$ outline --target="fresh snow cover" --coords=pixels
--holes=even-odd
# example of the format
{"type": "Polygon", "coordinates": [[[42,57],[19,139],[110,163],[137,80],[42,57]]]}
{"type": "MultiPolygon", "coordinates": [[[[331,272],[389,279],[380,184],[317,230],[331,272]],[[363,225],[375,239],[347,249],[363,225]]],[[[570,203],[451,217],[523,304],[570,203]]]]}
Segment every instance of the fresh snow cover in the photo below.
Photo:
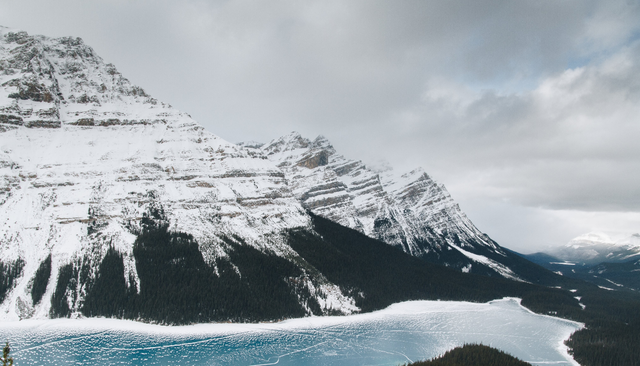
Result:
{"type": "Polygon", "coordinates": [[[348,159],[338,153],[325,137],[319,136],[313,140],[302,137],[299,133],[293,132],[261,146],[259,150],[284,171],[294,196],[298,198],[304,207],[316,214],[361,232],[366,235],[397,247],[414,256],[427,258],[432,261],[466,272],[485,268],[507,278],[521,280],[520,276],[499,261],[506,258],[508,254],[470,221],[442,184],[437,183],[420,168],[405,173],[397,172],[384,164],[370,168],[360,161],[348,159]],[[464,254],[453,258],[450,252],[455,249],[464,254]]]}
{"type": "Polygon", "coordinates": [[[413,301],[395,304],[383,310],[365,314],[292,319],[277,323],[243,324],[203,324],[187,326],[164,326],[103,318],[81,319],[32,320],[0,323],[0,337],[11,341],[12,355],[20,365],[57,364],[92,365],[99,361],[113,364],[136,365],[171,364],[192,365],[228,364],[233,365],[325,365],[329,364],[352,365],[392,365],[435,357],[454,347],[473,342],[490,345],[535,365],[578,365],[568,354],[564,341],[575,331],[582,328],[583,324],[549,316],[534,314],[519,304],[519,299],[507,298],[486,303],[449,302],[441,301],[413,301]]]}
{"type": "Polygon", "coordinates": [[[471,259],[476,262],[481,263],[493,269],[505,277],[515,280],[520,280],[512,270],[505,266],[499,263],[484,256],[472,253],[465,250],[453,244],[449,244],[454,248],[459,251],[467,257],[471,259]]]}
{"type": "Polygon", "coordinates": [[[605,278],[605,280],[614,285],[620,287],[624,287],[624,285],[619,284],[615,282],[605,278]]]}
{"type": "Polygon", "coordinates": [[[554,250],[550,254],[565,261],[582,262],[594,264],[602,262],[619,262],[631,260],[640,257],[640,234],[634,234],[616,241],[606,234],[601,232],[590,232],[579,236],[571,240],[565,245],[554,250]]]}
{"type": "Polygon", "coordinates": [[[601,244],[614,244],[614,242],[606,233],[600,232],[588,232],[590,233],[583,234],[571,240],[566,246],[575,246],[579,247],[586,246],[591,246],[601,244]]]}
{"type": "Polygon", "coordinates": [[[575,266],[577,264],[570,262],[566,262],[566,261],[564,262],[550,262],[550,264],[561,265],[571,266],[575,266]]]}
{"type": "MultiPolygon", "coordinates": [[[[123,253],[127,281],[131,276],[140,290],[132,250],[142,215],[152,207],[164,209],[171,230],[191,233],[199,244],[205,260],[213,266],[216,258],[226,257],[227,246],[220,237],[233,235],[262,251],[288,258],[298,255],[286,244],[283,234],[288,228],[310,228],[310,218],[290,189],[282,171],[259,151],[230,143],[207,131],[186,114],[154,99],[122,76],[113,65],[106,63],[77,37],[48,38],[0,27],[0,137],[0,252],[6,264],[19,259],[24,261],[23,273],[0,307],[0,320],[49,317],[50,301],[32,304],[29,283],[41,262],[51,253],[52,259],[51,281],[43,298],[49,299],[56,287],[59,269],[68,263],[89,257],[95,271],[110,246],[123,253]],[[88,225],[94,225],[98,232],[89,233],[88,225]]],[[[353,299],[343,296],[337,286],[325,280],[318,283],[306,275],[302,280],[315,296],[347,314],[357,311],[353,299]]]]}
{"type": "MultiPolygon", "coordinates": [[[[49,363],[93,364],[97,360],[128,364],[211,363],[212,357],[253,364],[311,364],[335,357],[340,364],[361,364],[365,353],[385,364],[432,357],[463,342],[487,342],[532,362],[573,364],[561,342],[581,325],[563,320],[529,313],[511,299],[482,304],[447,302],[413,302],[396,305],[380,312],[347,317],[313,317],[274,324],[213,324],[184,327],[165,327],[108,319],[80,319],[48,320],[52,296],[61,266],[88,258],[94,273],[110,246],[124,255],[125,279],[140,291],[132,245],[145,212],[162,207],[171,230],[192,233],[209,265],[227,256],[228,245],[221,238],[233,235],[262,251],[293,259],[297,255],[286,243],[286,230],[311,227],[307,209],[419,256],[435,251],[460,252],[470,260],[460,270],[468,272],[483,264],[508,278],[517,278],[512,271],[495,260],[474,252],[479,247],[488,255],[506,256],[500,247],[477,229],[455,203],[443,185],[435,182],[421,169],[399,174],[390,169],[369,168],[361,162],[343,158],[323,136],[311,141],[295,133],[263,145],[259,143],[232,144],[205,130],[185,113],[155,99],[129,81],[77,37],[47,38],[0,26],[0,223],[0,250],[3,262],[24,261],[22,273],[0,307],[0,336],[11,341],[15,358],[23,365],[49,363]],[[51,280],[40,304],[32,304],[30,282],[46,256],[52,255],[51,280]],[[184,361],[185,352],[193,356],[184,361]]],[[[305,273],[301,280],[322,307],[349,314],[360,312],[354,301],[324,277],[305,273]]],[[[75,296],[82,298],[84,289],[78,288],[75,296]]],[[[80,318],[77,302],[73,311],[80,318]]]]}
{"type": "Polygon", "coordinates": [[[580,248],[603,245],[618,247],[627,247],[632,248],[636,247],[640,248],[640,234],[633,234],[619,240],[614,240],[607,234],[600,232],[590,232],[579,236],[569,241],[566,245],[567,247],[580,248]]]}
{"type": "Polygon", "coordinates": [[[408,253],[415,254],[424,250],[415,242],[420,239],[433,238],[432,234],[425,231],[425,223],[438,234],[448,231],[453,231],[464,237],[478,238],[487,246],[494,247],[494,244],[475,227],[452,199],[444,186],[433,181],[421,168],[400,175],[389,168],[384,170],[370,169],[360,161],[349,160],[338,154],[326,138],[319,136],[313,141],[303,138],[297,131],[262,146],[261,150],[285,172],[292,182],[294,194],[301,199],[304,205],[316,213],[364,233],[369,236],[383,239],[390,244],[400,246],[408,253]],[[376,220],[389,220],[389,224],[395,226],[396,236],[376,234],[376,220]]]}
{"type": "Polygon", "coordinates": [[[297,132],[293,132],[260,147],[270,160],[278,164],[291,180],[294,194],[313,212],[373,237],[403,248],[408,253],[416,255],[425,250],[418,241],[434,239],[434,233],[438,235],[448,232],[457,234],[463,239],[474,238],[491,249],[497,249],[494,243],[476,228],[452,199],[444,186],[435,182],[420,168],[400,175],[388,167],[383,170],[369,168],[360,161],[349,160],[338,154],[328,140],[321,135],[312,141],[304,138],[297,132]],[[386,221],[392,228],[386,231],[378,230],[375,222],[386,221]],[[424,226],[427,222],[429,230],[424,226]]]}
{"type": "Polygon", "coordinates": [[[614,291],[614,289],[598,285],[599,288],[610,291],[614,291]]]}
{"type": "MultiPolygon", "coordinates": [[[[132,249],[143,216],[151,210],[162,209],[170,229],[194,235],[206,262],[215,267],[216,259],[228,258],[228,237],[293,261],[299,256],[287,244],[286,233],[292,229],[312,229],[308,210],[406,251],[465,272],[495,273],[511,279],[521,279],[515,271],[500,262],[508,253],[474,226],[443,186],[420,169],[398,173],[387,167],[371,167],[338,154],[328,140],[321,136],[311,141],[294,132],[266,144],[253,142],[234,145],[205,130],[191,117],[148,95],[143,89],[130,83],[112,64],[107,64],[79,38],[35,36],[0,26],[0,220],[0,253],[7,264],[20,260],[25,266],[0,307],[0,320],[49,318],[51,299],[61,267],[87,259],[93,279],[109,247],[123,254],[127,285],[141,290],[132,249]],[[53,260],[50,279],[42,302],[33,304],[30,284],[39,266],[50,254],[53,260]]],[[[298,280],[323,307],[347,314],[358,312],[355,301],[327,279],[302,268],[303,274],[298,280]]],[[[80,283],[67,298],[72,311],[79,312],[85,290],[80,283]]]]}

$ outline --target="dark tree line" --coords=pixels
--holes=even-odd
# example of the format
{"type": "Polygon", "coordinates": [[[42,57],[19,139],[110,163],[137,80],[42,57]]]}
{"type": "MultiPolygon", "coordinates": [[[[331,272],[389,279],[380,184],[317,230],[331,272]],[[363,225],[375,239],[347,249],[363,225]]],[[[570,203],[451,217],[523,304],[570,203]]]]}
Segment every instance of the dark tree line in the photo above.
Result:
{"type": "Polygon", "coordinates": [[[567,343],[575,360],[584,366],[617,365],[640,365],[640,299],[638,294],[598,289],[584,292],[581,300],[586,306],[585,311],[582,312],[580,320],[586,324],[586,328],[573,334],[567,343]]]}
{"type": "Polygon", "coordinates": [[[22,273],[24,266],[24,262],[21,258],[17,260],[12,262],[6,263],[0,260],[0,304],[4,301],[7,293],[13,286],[15,281],[22,273]]]}
{"type": "Polygon", "coordinates": [[[356,304],[364,311],[378,310],[400,301],[427,299],[456,300],[483,302],[507,296],[517,296],[525,299],[538,293],[546,295],[545,312],[559,311],[565,305],[580,311],[579,302],[567,291],[499,278],[464,273],[438,265],[432,264],[409,255],[399,249],[323,218],[313,215],[315,233],[304,230],[292,230],[289,237],[289,245],[309,263],[321,272],[332,282],[337,284],[356,299],[356,304]]]}
{"type": "MultiPolygon", "coordinates": [[[[228,258],[216,260],[216,269],[206,263],[196,241],[188,234],[168,231],[167,225],[146,225],[134,243],[134,253],[136,268],[140,283],[140,293],[135,286],[133,277],[126,282],[122,255],[113,249],[109,250],[100,265],[96,279],[86,283],[87,294],[80,310],[85,316],[103,316],[144,320],[172,324],[184,324],[215,321],[259,321],[305,316],[305,311],[298,298],[306,299],[308,305],[319,313],[319,306],[307,291],[291,285],[286,280],[301,276],[302,272],[293,262],[275,255],[261,252],[243,242],[238,238],[223,238],[231,248],[228,258]]],[[[74,286],[72,268],[63,267],[58,286],[61,292],[65,291],[63,283],[67,282],[67,288],[74,286]]],[[[62,303],[57,315],[65,316],[67,310],[62,303]]],[[[56,292],[54,300],[59,299],[56,292]]]]}
{"type": "Polygon", "coordinates": [[[468,344],[461,347],[457,347],[448,351],[441,356],[430,360],[416,362],[405,366],[531,366],[531,364],[523,361],[504,352],[488,346],[475,344],[468,344]]]}
{"type": "Polygon", "coordinates": [[[52,258],[50,253],[46,259],[42,262],[37,270],[33,280],[32,291],[31,293],[33,304],[38,304],[41,300],[46,290],[51,274],[51,262],[52,258]]]}
{"type": "MultiPolygon", "coordinates": [[[[291,234],[290,245],[310,263],[317,268],[331,281],[348,290],[355,296],[357,305],[365,311],[380,309],[394,302],[417,299],[432,299],[478,301],[485,301],[506,296],[516,296],[522,298],[522,305],[537,313],[557,316],[585,323],[586,328],[573,334],[567,343],[574,358],[583,366],[640,365],[640,295],[632,292],[607,291],[584,281],[558,276],[541,277],[542,286],[511,281],[498,278],[490,278],[465,274],[439,266],[422,263],[401,251],[320,217],[312,215],[317,235],[303,231],[296,231],[291,234]],[[357,293],[363,293],[365,297],[358,297],[357,293]],[[553,288],[560,285],[563,289],[553,288]],[[580,295],[580,302],[575,298],[580,295]],[[580,304],[586,305],[583,310],[580,304]]],[[[532,272],[537,271],[536,265],[530,264],[527,268],[532,272]]]]}

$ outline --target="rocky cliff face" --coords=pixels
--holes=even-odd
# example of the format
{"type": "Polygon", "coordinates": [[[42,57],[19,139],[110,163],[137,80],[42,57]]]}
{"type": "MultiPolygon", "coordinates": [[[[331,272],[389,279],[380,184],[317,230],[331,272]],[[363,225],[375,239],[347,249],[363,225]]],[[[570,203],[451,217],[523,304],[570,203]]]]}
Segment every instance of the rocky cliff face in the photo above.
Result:
{"type": "Polygon", "coordinates": [[[462,271],[489,274],[498,274],[505,277],[517,279],[518,275],[503,262],[509,255],[486,235],[479,231],[460,209],[442,184],[437,184],[421,168],[399,175],[390,168],[382,171],[368,168],[360,161],[350,160],[338,154],[330,143],[321,136],[312,141],[294,132],[258,148],[281,168],[290,182],[291,189],[304,207],[317,214],[397,247],[410,254],[428,261],[452,267],[462,271]]]}
{"type": "Polygon", "coordinates": [[[419,169],[402,175],[368,169],[362,162],[345,159],[323,138],[310,141],[294,133],[260,147],[256,144],[234,145],[201,128],[192,118],[153,98],[122,76],[113,65],[106,63],[78,38],[48,38],[0,27],[0,261],[0,319],[60,316],[99,315],[183,322],[357,312],[356,297],[367,295],[328,279],[291,248],[291,231],[308,233],[297,237],[318,240],[308,210],[399,248],[409,254],[465,272],[525,279],[508,253],[480,232],[461,211],[444,188],[419,169]],[[159,313],[157,304],[162,304],[173,313],[159,313]],[[268,299],[273,289],[279,289],[279,299],[268,299]],[[182,285],[192,291],[183,298],[182,285]]]}
{"type": "MultiPolygon", "coordinates": [[[[132,85],[111,64],[107,64],[78,38],[48,38],[0,28],[0,230],[0,250],[5,267],[20,268],[20,279],[13,283],[0,311],[11,316],[48,316],[50,309],[47,300],[37,305],[30,300],[31,283],[41,263],[51,254],[50,277],[54,285],[48,286],[44,299],[53,295],[60,268],[80,258],[89,258],[95,269],[111,247],[124,255],[125,279],[134,281],[129,286],[140,286],[132,250],[143,216],[151,210],[162,208],[171,231],[187,232],[195,237],[206,262],[214,267],[217,259],[226,257],[230,245],[220,238],[235,237],[258,249],[285,257],[295,255],[281,236],[286,229],[309,226],[309,217],[288,188],[283,172],[262,155],[227,142],[205,130],[187,115],[153,99],[140,88],[132,85]]],[[[71,310],[78,310],[79,303],[70,300],[71,310]]],[[[81,298],[84,288],[73,289],[81,298]]]]}

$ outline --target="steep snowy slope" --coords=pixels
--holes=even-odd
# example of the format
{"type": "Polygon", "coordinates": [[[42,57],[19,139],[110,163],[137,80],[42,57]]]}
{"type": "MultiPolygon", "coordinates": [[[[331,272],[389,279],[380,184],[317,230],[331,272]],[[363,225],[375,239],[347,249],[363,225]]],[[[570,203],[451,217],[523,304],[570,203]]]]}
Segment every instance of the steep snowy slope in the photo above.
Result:
{"type": "Polygon", "coordinates": [[[326,139],[307,140],[294,133],[260,148],[257,144],[232,145],[204,129],[184,113],[158,101],[130,82],[78,38],[49,38],[0,27],[0,255],[0,319],[88,316],[110,316],[170,323],[259,320],[339,313],[346,314],[416,298],[473,300],[512,296],[530,288],[521,283],[465,275],[426,262],[441,264],[465,272],[557,285],[557,278],[495,244],[471,223],[446,191],[420,169],[399,176],[390,171],[379,172],[338,155],[326,139]],[[389,292],[372,286],[384,272],[389,292]],[[308,210],[367,235],[323,221],[308,210]],[[357,245],[370,251],[346,254],[357,245]],[[372,276],[358,277],[366,270],[372,276]]]}
{"type": "Polygon", "coordinates": [[[479,231],[460,209],[442,184],[438,184],[420,169],[398,175],[392,170],[379,171],[368,168],[360,161],[349,160],[338,154],[330,143],[321,136],[312,141],[294,132],[258,148],[283,169],[293,192],[300,200],[303,206],[317,214],[397,247],[410,254],[434,263],[442,264],[462,271],[501,276],[514,279],[526,279],[525,275],[517,274],[519,258],[504,250],[486,235],[479,231]]]}
{"type": "MultiPolygon", "coordinates": [[[[150,97],[140,88],[132,85],[111,65],[106,63],[78,38],[48,38],[0,28],[0,223],[0,251],[5,268],[21,272],[19,280],[0,309],[0,313],[10,317],[47,316],[50,312],[48,300],[35,305],[29,296],[37,268],[51,254],[50,278],[55,282],[63,265],[86,258],[94,262],[94,270],[111,247],[124,255],[125,279],[138,282],[133,253],[133,244],[143,216],[160,208],[171,230],[191,233],[197,241],[207,263],[215,267],[217,259],[226,257],[229,247],[225,238],[234,237],[260,250],[284,257],[295,255],[280,236],[286,229],[309,226],[309,217],[290,191],[282,171],[262,156],[229,143],[206,131],[188,116],[150,97]]],[[[334,288],[327,288],[337,294],[336,306],[350,303],[334,288]]],[[[51,284],[43,298],[49,299],[57,287],[51,284]]],[[[71,310],[77,310],[79,304],[69,299],[71,310]]],[[[75,288],[81,298],[85,289],[75,288]]]]}

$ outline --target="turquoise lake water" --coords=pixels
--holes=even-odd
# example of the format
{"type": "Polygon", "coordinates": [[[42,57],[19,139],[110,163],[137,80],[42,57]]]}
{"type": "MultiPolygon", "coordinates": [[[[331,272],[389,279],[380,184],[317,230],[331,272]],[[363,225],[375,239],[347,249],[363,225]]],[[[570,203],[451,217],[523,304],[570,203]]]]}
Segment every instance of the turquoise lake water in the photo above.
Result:
{"type": "Polygon", "coordinates": [[[434,357],[453,347],[469,343],[481,343],[495,347],[537,365],[574,365],[561,343],[581,325],[566,320],[533,314],[523,308],[513,299],[504,299],[483,304],[456,302],[419,301],[396,304],[387,309],[374,313],[340,317],[319,317],[290,320],[278,323],[242,324],[205,324],[190,326],[172,327],[109,319],[30,320],[0,323],[0,341],[9,340],[16,366],[35,365],[383,365],[391,366],[434,357]]]}

